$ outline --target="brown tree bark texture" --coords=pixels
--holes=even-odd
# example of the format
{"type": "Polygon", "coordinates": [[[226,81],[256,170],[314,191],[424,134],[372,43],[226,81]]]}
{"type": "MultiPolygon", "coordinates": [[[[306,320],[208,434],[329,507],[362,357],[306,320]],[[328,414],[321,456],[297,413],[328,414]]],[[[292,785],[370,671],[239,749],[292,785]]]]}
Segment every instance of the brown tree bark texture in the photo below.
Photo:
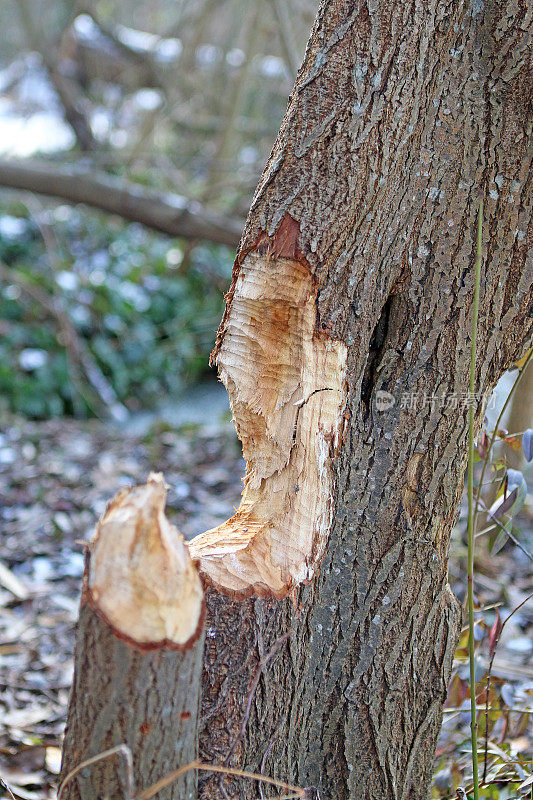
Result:
{"type": "MultiPolygon", "coordinates": [[[[201,665],[202,642],[198,642],[185,652],[160,648],[145,653],[126,643],[86,602],[82,602],[78,625],[74,680],[64,747],[63,778],[83,761],[122,743],[130,746],[133,756],[135,786],[137,791],[147,788],[181,764],[187,764],[195,758],[197,743],[198,687],[201,665]]],[[[82,769],[66,786],[63,795],[64,800],[95,800],[106,790],[109,800],[124,800],[127,796],[127,776],[124,760],[114,756],[82,769]]],[[[157,795],[160,800],[193,800],[197,797],[195,772],[190,772],[157,795]]]]}
{"type": "MultiPolygon", "coordinates": [[[[482,196],[485,207],[475,406],[478,426],[491,389],[502,372],[519,358],[532,336],[531,199],[530,103],[532,82],[528,37],[532,24],[525,0],[454,2],[443,0],[325,0],[321,6],[281,129],[255,195],[238,256],[215,354],[223,353],[241,272],[250,268],[249,257],[263,253],[267,271],[288,257],[310,271],[316,293],[316,331],[347,346],[347,396],[342,444],[334,454],[333,521],[317,577],[285,599],[236,599],[209,591],[200,756],[206,761],[233,764],[319,789],[322,800],[420,800],[427,797],[444,698],[460,622],[460,609],[446,582],[449,536],[462,490],[466,458],[468,377],[476,216],[482,196]],[[380,390],[393,396],[389,407],[380,411],[374,399],[380,390]]],[[[225,790],[231,798],[257,798],[258,786],[241,780],[224,780],[225,790]]],[[[201,782],[201,800],[220,797],[220,778],[210,777],[201,782]]]]}

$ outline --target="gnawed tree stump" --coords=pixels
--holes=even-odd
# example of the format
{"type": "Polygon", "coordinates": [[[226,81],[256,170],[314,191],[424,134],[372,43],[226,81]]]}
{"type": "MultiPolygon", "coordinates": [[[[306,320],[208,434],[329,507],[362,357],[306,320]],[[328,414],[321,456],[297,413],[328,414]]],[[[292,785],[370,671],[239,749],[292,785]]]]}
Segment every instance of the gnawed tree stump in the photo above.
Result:
{"type": "MultiPolygon", "coordinates": [[[[133,755],[133,774],[136,791],[146,788],[174,769],[193,760],[196,754],[199,689],[203,635],[204,601],[200,579],[180,534],[164,517],[166,488],[161,476],[152,475],[145,486],[121,490],[106,510],[88,550],[77,633],[74,679],[66,730],[61,779],[82,762],[124,742],[133,755]]],[[[115,755],[83,769],[65,785],[63,800],[128,799],[127,764],[115,755]]],[[[196,796],[196,777],[194,770],[157,795],[162,800],[193,800],[196,796]]]]}

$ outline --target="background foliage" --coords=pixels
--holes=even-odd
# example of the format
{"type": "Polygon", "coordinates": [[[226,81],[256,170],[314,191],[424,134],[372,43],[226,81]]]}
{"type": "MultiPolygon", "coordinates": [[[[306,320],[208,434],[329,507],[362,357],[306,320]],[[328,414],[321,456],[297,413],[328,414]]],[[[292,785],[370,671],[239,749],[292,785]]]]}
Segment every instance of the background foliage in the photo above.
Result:
{"type": "Polygon", "coordinates": [[[223,293],[229,282],[233,254],[229,249],[207,243],[188,249],[182,243],[152,234],[139,225],[129,224],[63,206],[37,216],[39,223],[19,204],[0,217],[0,259],[9,270],[3,277],[0,301],[0,393],[4,405],[33,418],[67,415],[86,416],[101,412],[100,383],[114,393],[111,405],[119,416],[120,403],[133,412],[181,391],[185,385],[208,373],[208,362],[223,307],[223,293]],[[70,342],[64,331],[64,320],[70,321],[77,343],[70,342]]]}

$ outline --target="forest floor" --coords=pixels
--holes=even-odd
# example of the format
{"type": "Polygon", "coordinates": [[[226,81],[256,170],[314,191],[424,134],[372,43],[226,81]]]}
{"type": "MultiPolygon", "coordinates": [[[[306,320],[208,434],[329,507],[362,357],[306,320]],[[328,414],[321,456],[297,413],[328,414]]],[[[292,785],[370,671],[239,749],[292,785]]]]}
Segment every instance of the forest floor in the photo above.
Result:
{"type": "MultiPolygon", "coordinates": [[[[2,424],[0,435],[0,774],[0,796],[37,800],[55,797],[61,742],[72,675],[72,655],[85,541],[91,538],[98,518],[120,486],[144,482],[150,471],[162,471],[169,486],[167,516],[188,538],[229,518],[239,499],[244,465],[232,425],[206,413],[206,424],[185,424],[178,428],[161,421],[140,432],[120,430],[97,421],[55,420],[37,423],[13,416],[2,424]]],[[[527,768],[515,765],[531,757],[533,737],[526,709],[533,708],[533,603],[529,602],[506,623],[494,662],[491,700],[492,730],[489,763],[501,778],[514,770],[527,776],[527,768]]],[[[497,603],[503,620],[526,596],[531,583],[531,562],[519,549],[507,547],[493,557],[481,545],[477,586],[480,610],[477,628],[480,680],[486,670],[490,632],[497,603]]],[[[456,784],[467,782],[463,770],[468,760],[465,748],[468,734],[467,663],[457,660],[436,761],[435,797],[455,796],[456,784]]],[[[464,593],[464,519],[460,520],[453,545],[449,581],[460,596],[464,593]]],[[[531,549],[533,538],[531,503],[521,517],[522,541],[531,549]]],[[[502,782],[499,794],[485,796],[511,797],[502,782]]]]}

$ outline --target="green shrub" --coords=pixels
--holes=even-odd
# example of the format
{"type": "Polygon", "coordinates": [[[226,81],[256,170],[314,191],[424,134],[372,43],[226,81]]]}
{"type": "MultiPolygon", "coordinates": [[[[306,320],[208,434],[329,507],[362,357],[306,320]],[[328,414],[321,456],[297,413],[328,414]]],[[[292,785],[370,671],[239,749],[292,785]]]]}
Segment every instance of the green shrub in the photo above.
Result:
{"type": "Polygon", "coordinates": [[[223,309],[223,294],[229,283],[233,253],[226,248],[207,245],[186,249],[181,242],[151,233],[138,225],[64,206],[40,213],[38,225],[21,204],[0,208],[0,392],[4,406],[37,419],[62,414],[84,416],[105,413],[110,397],[99,389],[108,384],[119,402],[132,411],[152,406],[160,399],[173,395],[208,371],[208,360],[223,309]]]}

